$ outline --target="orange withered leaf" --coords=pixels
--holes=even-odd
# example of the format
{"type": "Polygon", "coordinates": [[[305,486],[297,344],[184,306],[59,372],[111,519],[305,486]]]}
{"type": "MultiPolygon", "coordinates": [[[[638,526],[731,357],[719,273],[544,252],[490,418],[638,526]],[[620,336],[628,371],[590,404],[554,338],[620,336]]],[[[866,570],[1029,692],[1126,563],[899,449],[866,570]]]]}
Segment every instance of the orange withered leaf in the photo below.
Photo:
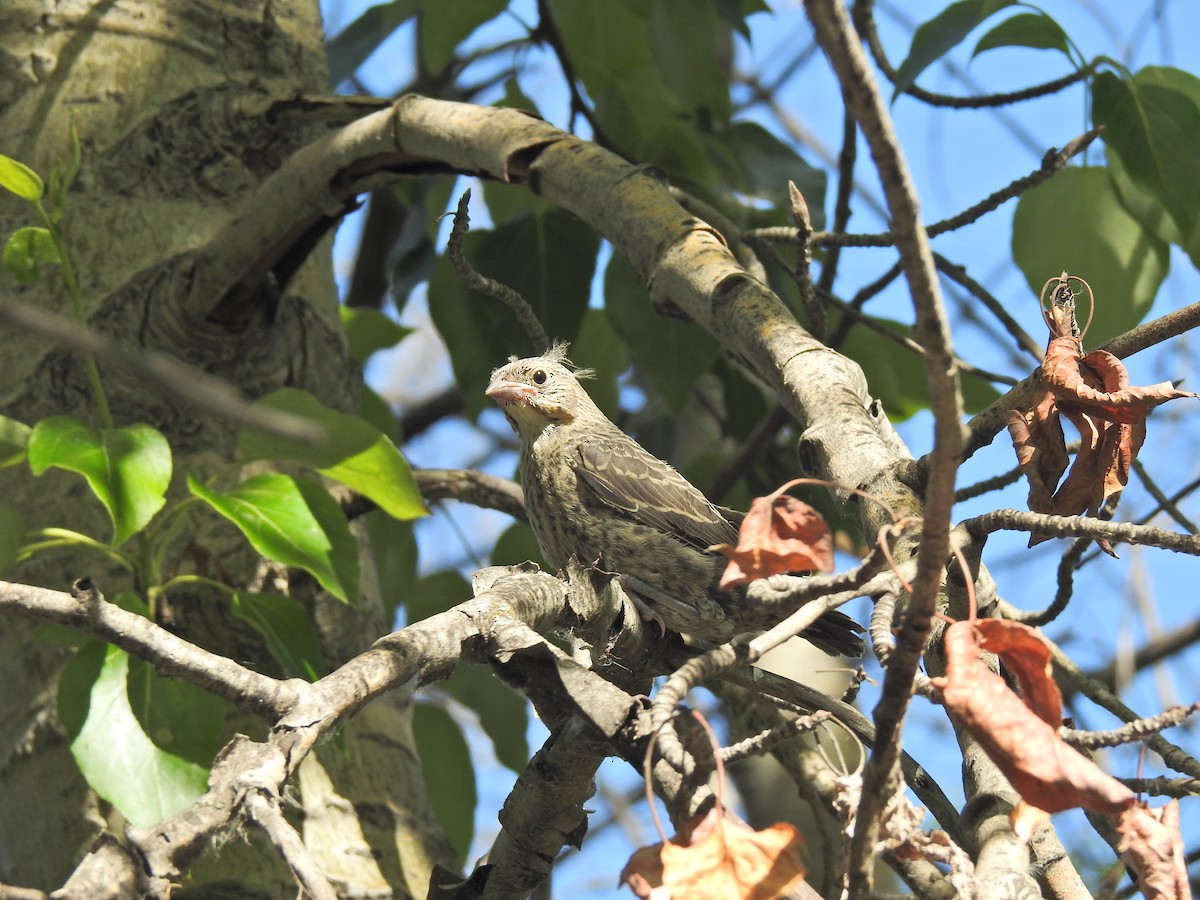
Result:
{"type": "Polygon", "coordinates": [[[819,513],[807,504],[784,493],[789,484],[779,491],[764,497],[755,498],[739,529],[739,541],[736,547],[726,544],[715,545],[709,549],[722,554],[730,559],[719,586],[724,590],[775,574],[815,571],[832,571],[834,567],[832,534],[819,513]]]}
{"type": "MultiPolygon", "coordinates": [[[[1068,277],[1065,272],[1046,319],[1052,333],[1039,375],[1042,392],[1031,410],[1009,410],[1007,422],[1019,465],[1030,483],[1028,502],[1031,511],[1062,516],[1095,515],[1106,499],[1121,492],[1128,483],[1129,470],[1146,437],[1146,416],[1151,409],[1170,400],[1199,396],[1192,392],[1178,390],[1169,381],[1145,387],[1131,387],[1127,370],[1118,358],[1102,349],[1083,354],[1082,339],[1075,326],[1073,299],[1069,289],[1063,290],[1068,277]],[[1069,462],[1060,418],[1065,415],[1080,432],[1081,446],[1066,478],[1058,484],[1069,462]]],[[[1098,540],[1102,549],[1115,556],[1108,541],[1098,540]]],[[[1048,538],[1032,534],[1030,547],[1048,538]]]]}
{"type": "Polygon", "coordinates": [[[727,819],[716,807],[691,824],[689,844],[665,843],[639,849],[630,859],[619,878],[640,897],[662,896],[700,900],[724,900],[730,898],[745,900],[768,900],[789,894],[802,883],[804,872],[801,856],[803,842],[795,828],[788,823],[779,823],[759,832],[727,819]]]}
{"type": "Polygon", "coordinates": [[[1173,799],[1163,807],[1155,810],[1142,803],[1135,804],[1123,812],[1117,822],[1117,831],[1121,836],[1117,849],[1137,874],[1138,885],[1146,900],[1190,900],[1191,895],[1180,828],[1178,800],[1173,799]]]}
{"type": "Polygon", "coordinates": [[[1033,713],[1055,729],[1062,725],[1062,694],[1052,675],[1050,646],[1036,629],[1019,622],[999,619],[982,619],[975,622],[982,648],[998,655],[1008,671],[1012,674],[1020,687],[1021,698],[1033,713]]]}
{"type": "Polygon", "coordinates": [[[960,621],[947,628],[944,640],[947,664],[947,676],[933,680],[942,692],[944,705],[965,727],[1002,772],[1028,806],[1050,813],[1077,807],[1112,814],[1120,813],[1134,802],[1133,792],[1059,738],[1056,726],[1038,716],[980,658],[979,633],[974,622],[960,621]]]}

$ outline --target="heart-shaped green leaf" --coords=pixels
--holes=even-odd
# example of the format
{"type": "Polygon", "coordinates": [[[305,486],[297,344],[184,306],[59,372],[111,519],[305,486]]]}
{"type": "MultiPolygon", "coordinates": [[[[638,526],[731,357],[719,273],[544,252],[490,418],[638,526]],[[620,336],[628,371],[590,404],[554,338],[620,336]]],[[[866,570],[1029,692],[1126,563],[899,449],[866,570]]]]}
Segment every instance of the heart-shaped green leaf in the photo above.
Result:
{"type": "Polygon", "coordinates": [[[227,491],[215,492],[190,475],[188,481],[189,490],[237,526],[260,554],[276,561],[309,571],[324,588],[345,602],[354,602],[357,596],[359,571],[356,544],[340,507],[320,485],[310,480],[279,474],[263,474],[251,478],[227,491]]]}
{"type": "Polygon", "coordinates": [[[144,732],[130,704],[127,682],[129,658],[123,650],[94,640],[81,649],[63,671],[59,688],[59,713],[71,739],[71,751],[82,774],[95,792],[118,808],[135,827],[146,828],[185,808],[206,791],[208,769],[159,748],[144,732]]]}
{"type": "Polygon", "coordinates": [[[278,594],[237,592],[232,599],[232,610],[235,615],[255,628],[264,638],[271,653],[289,676],[315,681],[324,671],[315,630],[311,619],[302,606],[293,598],[278,594]]]}
{"type": "Polygon", "coordinates": [[[40,475],[52,466],[82,474],[94,493],[108,511],[114,526],[113,547],[119,546],[144,527],[164,504],[172,469],[171,450],[164,436],[149,425],[139,424],[118,428],[91,428],[70,417],[58,416],[41,420],[36,424],[28,441],[29,464],[35,475],[40,475]]]}
{"type": "Polygon", "coordinates": [[[302,463],[344,484],[372,500],[391,515],[399,519],[409,519],[425,515],[427,511],[407,462],[391,440],[362,418],[337,412],[324,406],[307,392],[285,387],[265,397],[256,404],[307,418],[323,427],[327,436],[320,444],[306,444],[253,428],[242,428],[238,438],[239,452],[247,459],[284,459],[302,463]]]}

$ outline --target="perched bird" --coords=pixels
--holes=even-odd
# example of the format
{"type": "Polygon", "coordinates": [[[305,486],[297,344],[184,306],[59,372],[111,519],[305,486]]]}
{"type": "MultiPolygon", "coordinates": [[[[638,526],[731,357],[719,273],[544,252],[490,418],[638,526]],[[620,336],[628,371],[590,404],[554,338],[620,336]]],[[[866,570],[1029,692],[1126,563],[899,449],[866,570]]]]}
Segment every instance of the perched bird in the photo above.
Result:
{"type": "MultiPolygon", "coordinates": [[[[744,588],[726,592],[717,587],[725,560],[707,549],[718,544],[736,544],[741,513],[717,507],[667,463],[657,459],[610,421],[593,402],[565,362],[565,345],[557,345],[544,356],[513,360],[494,371],[486,393],[500,405],[521,442],[520,471],[528,518],[547,563],[562,569],[571,555],[623,576],[625,589],[666,628],[682,633],[694,644],[712,646],[738,633],[774,624],[746,606],[744,588]]],[[[827,653],[858,656],[863,648],[857,623],[835,610],[824,615],[802,635],[827,653]]]]}

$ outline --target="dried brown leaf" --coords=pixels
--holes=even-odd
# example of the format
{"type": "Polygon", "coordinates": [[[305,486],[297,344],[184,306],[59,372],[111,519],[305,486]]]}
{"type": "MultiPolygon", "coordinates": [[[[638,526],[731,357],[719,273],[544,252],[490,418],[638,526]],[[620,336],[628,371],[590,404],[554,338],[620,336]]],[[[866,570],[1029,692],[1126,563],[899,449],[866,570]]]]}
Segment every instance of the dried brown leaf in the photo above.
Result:
{"type": "Polygon", "coordinates": [[[975,623],[982,648],[998,655],[1009,672],[1014,676],[1021,690],[1021,698],[1034,714],[1055,729],[1062,725],[1062,694],[1052,675],[1052,651],[1045,639],[1036,629],[1019,622],[997,619],[981,619],[975,623]]]}
{"type": "Polygon", "coordinates": [[[832,571],[834,566],[832,536],[822,517],[812,507],[786,494],[777,492],[754,500],[740,527],[738,544],[736,548],[728,544],[717,545],[709,549],[727,556],[730,560],[720,582],[720,588],[727,589],[775,574],[814,571],[832,571]]]}
{"type": "MultiPolygon", "coordinates": [[[[1127,370],[1117,357],[1100,349],[1083,355],[1081,339],[1073,333],[1073,307],[1054,307],[1047,313],[1052,332],[1040,372],[1042,392],[1032,410],[1009,410],[1007,421],[1019,465],[1029,482],[1028,504],[1031,511],[1062,516],[1095,515],[1108,498],[1120,493],[1128,483],[1130,467],[1145,439],[1147,415],[1151,409],[1170,400],[1199,396],[1192,392],[1178,390],[1168,381],[1146,387],[1131,387],[1127,370]],[[1060,417],[1067,416],[1081,433],[1081,447],[1065,479],[1059,484],[1068,460],[1060,417]]],[[[1030,547],[1048,538],[1035,533],[1030,539],[1030,547]]],[[[1097,540],[1102,549],[1115,556],[1108,541],[1097,540]]]]}
{"type": "Polygon", "coordinates": [[[1180,828],[1178,800],[1173,800],[1155,811],[1141,802],[1123,811],[1117,823],[1117,829],[1121,836],[1118,849],[1123,859],[1132,866],[1137,875],[1139,888],[1147,900],[1190,900],[1191,893],[1184,856],[1183,841],[1180,828]]]}
{"type": "Polygon", "coordinates": [[[670,842],[639,849],[632,857],[621,874],[621,883],[629,885],[639,897],[662,896],[700,900],[724,900],[729,897],[744,900],[770,900],[790,893],[803,881],[804,871],[801,856],[803,841],[794,827],[786,823],[779,823],[760,832],[725,818],[715,807],[692,825],[689,845],[670,842]],[[666,895],[656,892],[660,887],[666,890],[666,895]]]}
{"type": "Polygon", "coordinates": [[[947,675],[934,681],[942,692],[944,705],[963,724],[1005,776],[1027,804],[1050,813],[1077,807],[1108,813],[1119,813],[1135,801],[1132,792],[1058,737],[1057,729],[1034,713],[979,657],[980,648],[975,623],[961,620],[947,628],[944,640],[947,663],[947,675]]]}

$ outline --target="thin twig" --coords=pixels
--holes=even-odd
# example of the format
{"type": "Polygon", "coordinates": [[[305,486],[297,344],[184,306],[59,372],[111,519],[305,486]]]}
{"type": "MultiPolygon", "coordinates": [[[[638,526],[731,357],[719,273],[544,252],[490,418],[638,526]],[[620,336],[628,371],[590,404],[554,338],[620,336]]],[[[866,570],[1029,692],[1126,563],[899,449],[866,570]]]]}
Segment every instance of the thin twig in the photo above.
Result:
{"type": "Polygon", "coordinates": [[[811,272],[812,253],[809,238],[813,232],[807,202],[794,182],[788,181],[788,190],[792,216],[796,223],[797,243],[796,264],[793,275],[799,290],[800,299],[808,318],[808,330],[819,340],[824,340],[827,326],[827,318],[826,311],[815,292],[811,272]]]}
{"type": "Polygon", "coordinates": [[[1029,335],[1003,305],[983,286],[968,275],[965,267],[953,263],[938,253],[934,253],[934,259],[939,271],[968,291],[971,295],[980,301],[1014,339],[1018,347],[1029,354],[1040,363],[1044,355],[1044,349],[1033,337],[1029,335]]]}
{"type": "MultiPolygon", "coordinates": [[[[857,137],[857,122],[847,107],[844,112],[842,142],[837,164],[838,184],[832,223],[828,232],[835,234],[845,233],[852,212],[851,203],[854,188],[853,177],[856,163],[857,137]]],[[[818,288],[827,292],[832,292],[840,258],[841,246],[833,244],[828,247],[817,284],[818,288]]]]}
{"type": "Polygon", "coordinates": [[[159,351],[134,349],[122,344],[102,333],[82,326],[68,319],[17,301],[0,292],[0,321],[4,321],[78,352],[89,354],[109,367],[126,368],[142,376],[144,385],[185,403],[204,413],[239,425],[250,426],[279,436],[312,443],[318,442],[325,436],[324,429],[307,419],[277,410],[253,406],[229,383],[205,371],[159,351]]]}
{"type": "Polygon", "coordinates": [[[1089,731],[1061,728],[1058,734],[1069,744],[1078,748],[1093,750],[1143,741],[1149,736],[1181,724],[1200,709],[1200,702],[1189,706],[1177,706],[1166,710],[1158,715],[1129,722],[1120,728],[1103,731],[1089,731]]]}
{"type": "Polygon", "coordinates": [[[1131,466],[1142,482],[1144,487],[1158,503],[1158,508],[1168,514],[1185,530],[1194,533],[1200,530],[1178,507],[1161,489],[1147,471],[1143,463],[1135,457],[1131,462],[1131,466]]]}
{"type": "Polygon", "coordinates": [[[279,799],[270,783],[248,791],[243,802],[246,817],[259,826],[287,865],[305,895],[313,900],[338,900],[339,894],[315,860],[297,831],[284,817],[279,808],[279,799]]]}
{"type": "Polygon", "coordinates": [[[448,256],[457,274],[467,287],[500,300],[512,310],[532,342],[536,353],[543,354],[550,348],[551,342],[528,301],[513,289],[495,280],[482,275],[475,270],[466,258],[464,250],[465,237],[469,229],[468,203],[472,192],[468,188],[458,202],[448,243],[448,256]]]}
{"type": "Polygon", "coordinates": [[[1005,530],[1020,531],[1051,537],[1090,538],[1157,547],[1191,555],[1200,555],[1200,535],[1185,534],[1127,522],[1110,522],[1087,516],[1059,516],[1008,509],[1000,509],[964,521],[959,524],[974,538],[978,540],[995,531],[1005,530]]]}
{"type": "MultiPolygon", "coordinates": [[[[1092,61],[1074,72],[1052,81],[1011,92],[965,97],[946,95],[927,91],[913,84],[901,89],[901,93],[907,94],[930,105],[953,108],[989,108],[1002,106],[1037,98],[1058,92],[1091,76],[1098,65],[1098,61],[1092,61]]],[[[895,84],[897,72],[888,59],[879,39],[872,12],[873,0],[858,0],[855,6],[855,25],[880,70],[891,83],[895,84]]]]}

